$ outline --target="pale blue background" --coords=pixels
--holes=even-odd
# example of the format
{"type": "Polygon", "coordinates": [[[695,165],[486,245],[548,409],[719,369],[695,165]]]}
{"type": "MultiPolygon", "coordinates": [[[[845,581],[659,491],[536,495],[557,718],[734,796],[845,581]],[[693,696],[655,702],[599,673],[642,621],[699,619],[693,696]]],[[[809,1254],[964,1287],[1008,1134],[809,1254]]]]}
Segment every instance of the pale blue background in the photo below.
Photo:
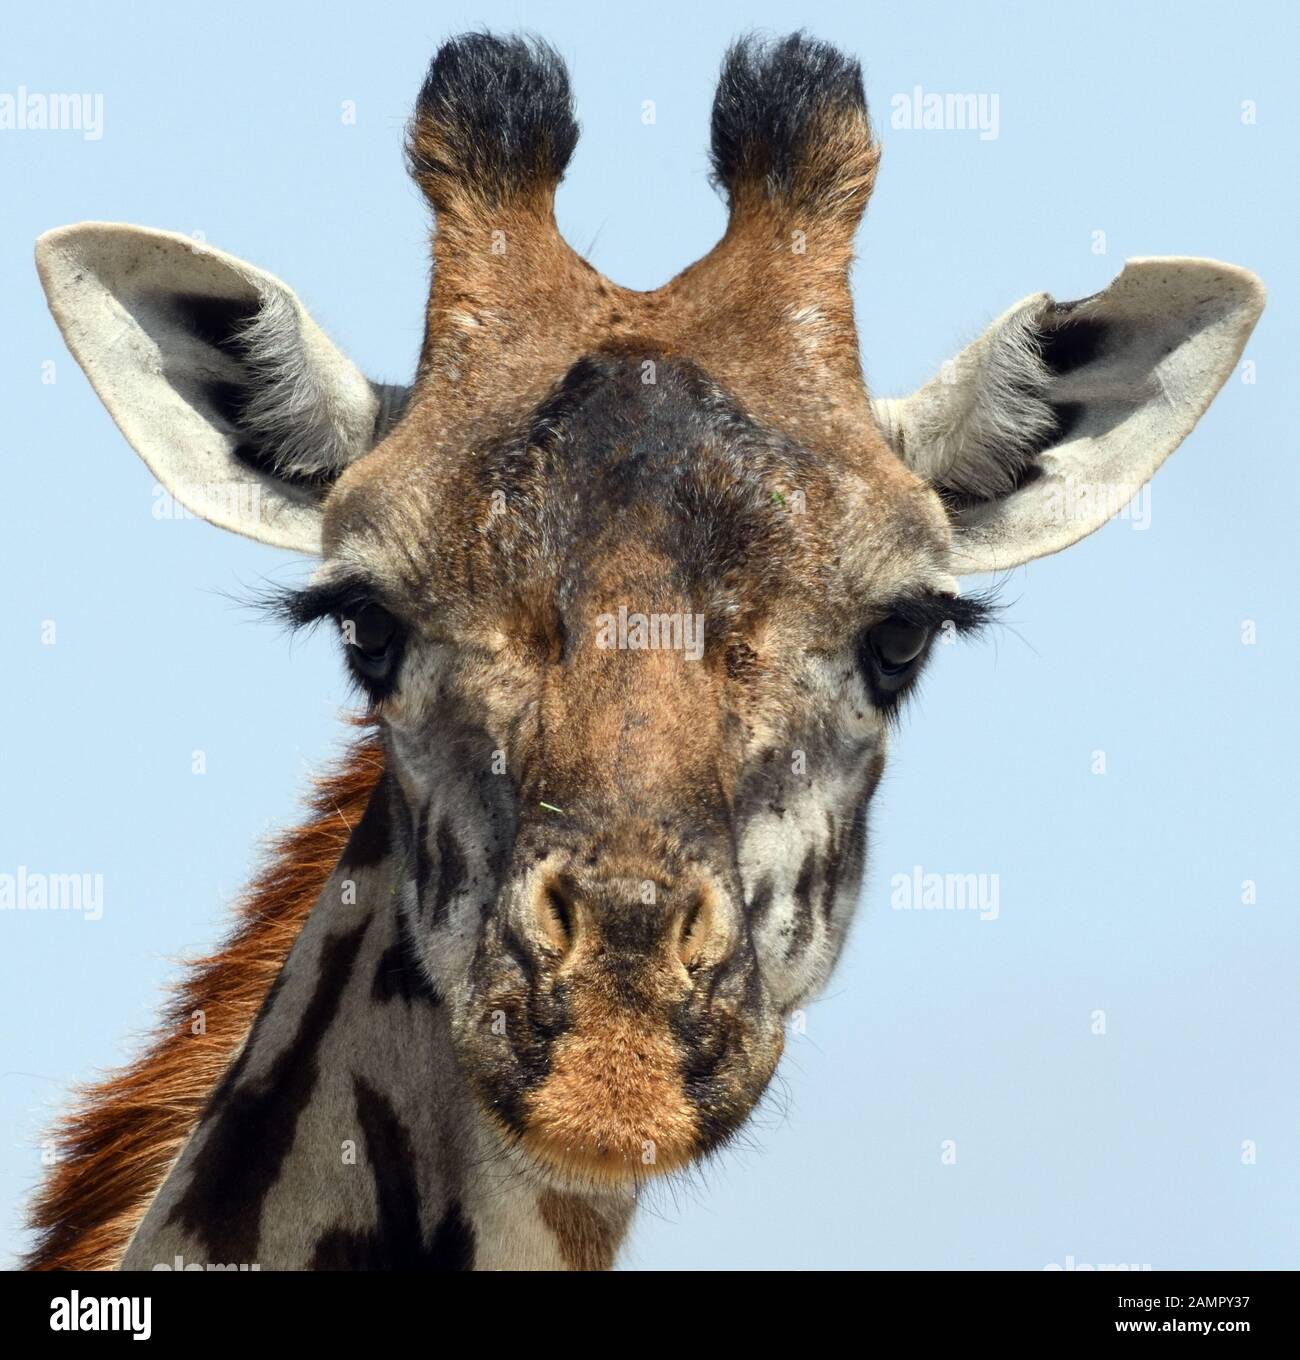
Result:
{"type": "Polygon", "coordinates": [[[401,169],[401,127],[438,41],[469,26],[527,27],[547,35],[569,58],[585,131],[558,209],[570,240],[620,283],[653,287],[708,249],[724,220],[706,180],[707,118],[719,56],[738,31],[801,25],[861,56],[886,151],[854,278],[868,379],[879,394],[908,390],[1010,302],[1043,287],[1066,299],[1098,290],[1131,254],[1203,254],[1243,263],[1264,276],[1273,299],[1249,347],[1258,382],[1233,381],[1154,485],[1148,532],[1118,521],[1074,549],[1011,575],[1007,629],[991,644],[945,650],[905,726],[877,806],[863,911],[843,965],[784,1060],[778,1093],[740,1150],[653,1199],[624,1256],[628,1266],[1021,1267],[1114,1261],[1191,1268],[1299,1266],[1296,847],[1297,174],[1294,10],[1282,4],[851,4],[441,5],[12,5],[6,13],[0,88],[104,93],[105,135],[1,131],[4,445],[0,866],[106,875],[105,919],[0,913],[0,1198],[5,1256],[20,1246],[19,1201],[38,1175],[36,1135],[67,1084],[121,1058],[153,1015],[173,957],[215,942],[263,832],[291,817],[303,782],[340,741],[341,668],[324,637],[296,646],[231,605],[222,592],[301,576],[302,563],[200,524],[153,519],[150,476],[114,430],[48,319],[30,260],[42,229],[98,217],[191,231],[286,278],[369,373],[405,379],[416,354],[427,271],[425,209],[401,169]],[[912,867],[1000,874],[1001,919],[889,910],[889,878],[912,867]],[[1001,136],[891,130],[888,98],[915,86],[1000,95],[1001,136]],[[40,646],[41,620],[57,621],[57,646],[40,646]],[[1243,619],[1257,621],[1258,645],[1240,644],[1243,619]],[[207,776],[189,773],[193,749],[207,752],[207,776]],[[1258,882],[1258,905],[1241,904],[1244,879],[1258,882]],[[940,1165],[945,1139],[957,1140],[957,1165],[940,1165]]]}

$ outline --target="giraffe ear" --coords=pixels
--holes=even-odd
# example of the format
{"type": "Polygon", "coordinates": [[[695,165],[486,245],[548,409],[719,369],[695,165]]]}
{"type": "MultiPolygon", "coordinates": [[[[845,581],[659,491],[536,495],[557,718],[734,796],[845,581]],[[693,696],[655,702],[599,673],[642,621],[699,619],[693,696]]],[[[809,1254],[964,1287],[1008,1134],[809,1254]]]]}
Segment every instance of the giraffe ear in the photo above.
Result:
{"type": "Polygon", "coordinates": [[[1264,305],[1265,292],[1257,276],[1232,265],[1192,258],[1133,259],[1103,293],[1060,305],[1042,293],[1018,303],[911,397],[873,402],[874,412],[896,453],[939,492],[949,506],[954,529],[954,569],[962,573],[1002,570],[1057,551],[1088,535],[1127,504],[1191,430],[1237,363],[1264,305]]]}
{"type": "Polygon", "coordinates": [[[36,242],[37,268],[53,314],[71,351],[123,434],[169,493],[187,509],[217,525],[275,546],[318,554],[322,499],[343,468],[370,449],[400,412],[405,390],[371,383],[326,337],[285,284],[239,260],[178,234],[115,224],[87,223],[49,231],[36,242]]]}

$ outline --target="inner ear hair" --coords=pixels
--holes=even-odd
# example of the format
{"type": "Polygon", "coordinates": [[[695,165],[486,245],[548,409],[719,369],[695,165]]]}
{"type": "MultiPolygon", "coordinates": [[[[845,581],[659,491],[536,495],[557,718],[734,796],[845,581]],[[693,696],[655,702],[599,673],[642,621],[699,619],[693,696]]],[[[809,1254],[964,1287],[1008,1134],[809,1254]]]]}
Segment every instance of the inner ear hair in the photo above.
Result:
{"type": "Polygon", "coordinates": [[[372,416],[342,407],[302,325],[298,309],[288,296],[266,289],[256,298],[178,293],[169,300],[181,324],[198,339],[214,347],[232,362],[224,377],[215,375],[206,384],[210,404],[235,438],[233,454],[244,465],[313,494],[322,494],[356,458],[368,451],[401,418],[410,389],[367,380],[377,403],[372,416]]]}
{"type": "Polygon", "coordinates": [[[954,509],[1003,497],[1030,483],[1042,473],[1038,455],[1068,437],[1083,409],[1055,390],[1064,378],[1097,362],[1103,355],[1112,329],[1106,321],[1079,312],[1089,299],[1058,305],[1045,300],[1025,307],[988,337],[988,344],[963,351],[931,386],[911,400],[905,426],[897,432],[903,456],[954,509]],[[936,400],[924,399],[934,388],[936,400]]]}

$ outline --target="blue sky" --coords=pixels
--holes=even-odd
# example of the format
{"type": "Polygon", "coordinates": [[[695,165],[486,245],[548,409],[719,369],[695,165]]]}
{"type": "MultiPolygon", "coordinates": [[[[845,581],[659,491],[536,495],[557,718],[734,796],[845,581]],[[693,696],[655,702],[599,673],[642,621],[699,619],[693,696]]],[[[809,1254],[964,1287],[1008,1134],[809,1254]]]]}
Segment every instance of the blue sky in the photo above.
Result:
{"type": "Polygon", "coordinates": [[[558,201],[561,226],[617,282],[652,288],[705,251],[723,227],[722,207],[705,182],[708,109],[721,51],[737,32],[801,25],[861,57],[885,153],[854,276],[865,369],[876,394],[908,392],[1012,301],[1043,288],[1064,299],[1098,291],[1132,255],[1196,253],[1250,266],[1269,284],[1271,302],[1247,351],[1255,381],[1236,376],[1151,488],[1148,527],[1124,520],[1006,580],[1007,625],[990,643],[945,649],[904,725],[873,813],[871,861],[848,955],[790,1043],[775,1092],[740,1148],[652,1197],[623,1258],[628,1267],[1014,1267],[1119,1262],[1165,1267],[1300,1266],[1296,724],[1296,120],[1294,11],[1283,4],[883,5],[667,4],[610,10],[605,4],[320,4],[309,7],[22,5],[7,16],[0,89],[102,94],[102,134],[0,129],[0,284],[5,298],[3,576],[0,868],[103,873],[103,918],[0,911],[0,1260],[20,1248],[20,1202],[39,1174],[39,1131],[70,1083],[121,1060],[153,1016],[173,958],[214,942],[264,833],[292,817],[304,780],[340,743],[344,679],[325,638],[291,644],[228,599],[258,582],[300,580],[307,564],[196,522],[155,519],[152,479],[113,428],[49,320],[30,259],[44,229],[80,219],[122,220],[196,233],[286,279],[367,373],[396,381],[411,374],[428,271],[425,209],[401,168],[401,127],[438,41],[467,27],[532,28],[563,50],[575,84],[584,136],[558,201]],[[890,882],[912,871],[996,875],[998,914],[891,911],[890,882]],[[921,89],[997,96],[997,134],[890,127],[891,99],[921,89]]]}

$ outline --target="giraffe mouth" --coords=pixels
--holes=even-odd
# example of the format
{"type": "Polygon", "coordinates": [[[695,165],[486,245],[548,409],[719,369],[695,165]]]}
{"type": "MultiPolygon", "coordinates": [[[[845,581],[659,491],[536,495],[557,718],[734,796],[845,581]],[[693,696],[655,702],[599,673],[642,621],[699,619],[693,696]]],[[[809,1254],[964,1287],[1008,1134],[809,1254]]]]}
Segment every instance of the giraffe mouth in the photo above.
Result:
{"type": "Polygon", "coordinates": [[[649,1139],[638,1142],[634,1139],[618,1146],[579,1143],[563,1135],[529,1132],[523,1136],[519,1145],[534,1163],[566,1187],[609,1187],[633,1186],[654,1177],[682,1169],[698,1156],[694,1149],[685,1149],[674,1155],[649,1139]],[[645,1148],[655,1148],[654,1160],[646,1160],[645,1148]]]}
{"type": "Polygon", "coordinates": [[[631,1010],[611,1008],[554,1039],[545,1075],[515,1105],[508,1123],[501,1118],[502,1103],[487,1097],[482,1105],[508,1139],[542,1173],[564,1187],[629,1187],[679,1170],[724,1144],[749,1117],[771,1078],[783,1048],[783,1027],[760,1031],[746,1026],[744,1040],[722,1045],[707,1059],[668,1024],[631,1010]]]}
{"type": "Polygon", "coordinates": [[[548,1078],[525,1099],[522,1146],[536,1159],[563,1175],[604,1183],[638,1181],[682,1167],[696,1155],[702,1138],[698,1113],[685,1088],[683,1054],[667,1026],[648,1026],[643,1017],[613,1010],[596,1023],[562,1036],[553,1049],[548,1078]]]}

